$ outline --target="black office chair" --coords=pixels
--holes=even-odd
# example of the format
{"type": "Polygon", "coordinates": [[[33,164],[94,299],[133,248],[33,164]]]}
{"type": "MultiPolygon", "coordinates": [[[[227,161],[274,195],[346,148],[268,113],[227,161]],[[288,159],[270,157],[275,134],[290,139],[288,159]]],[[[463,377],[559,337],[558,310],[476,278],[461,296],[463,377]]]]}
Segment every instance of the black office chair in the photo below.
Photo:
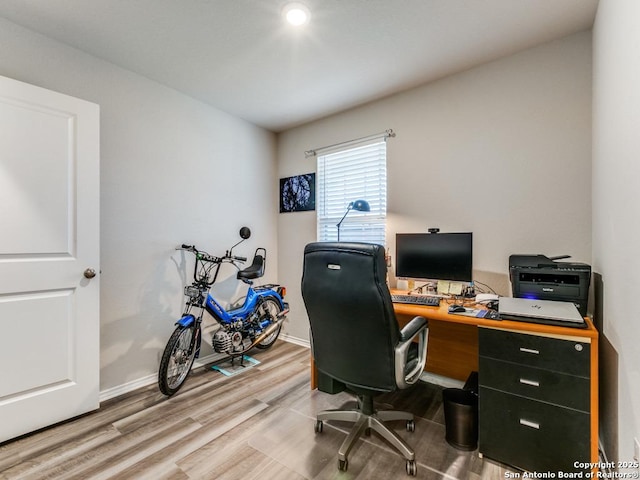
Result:
{"type": "Polygon", "coordinates": [[[323,421],[330,420],[354,422],[354,426],[338,451],[338,469],[347,470],[349,452],[361,434],[374,430],[401,452],[406,459],[406,470],[409,475],[416,475],[415,452],[397,433],[386,426],[383,421],[404,420],[408,431],[414,431],[415,426],[412,413],[396,411],[375,411],[372,398],[379,394],[407,388],[418,381],[426,361],[428,327],[426,318],[416,317],[400,331],[386,281],[386,264],[383,246],[361,243],[310,243],[305,248],[302,284],[302,294],[310,322],[312,350],[317,370],[343,383],[358,396],[358,410],[329,410],[318,413],[315,428],[317,434],[322,431],[323,421]],[[417,337],[418,343],[412,341],[417,337]]]}

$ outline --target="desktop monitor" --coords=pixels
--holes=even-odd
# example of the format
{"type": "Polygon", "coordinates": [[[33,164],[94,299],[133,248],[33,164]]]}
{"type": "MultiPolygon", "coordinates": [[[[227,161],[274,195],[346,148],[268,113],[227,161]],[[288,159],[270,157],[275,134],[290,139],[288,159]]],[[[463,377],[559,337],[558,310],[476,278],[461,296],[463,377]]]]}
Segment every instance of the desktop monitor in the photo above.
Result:
{"type": "Polygon", "coordinates": [[[472,282],[472,233],[402,233],[396,234],[396,277],[405,278],[472,282]]]}

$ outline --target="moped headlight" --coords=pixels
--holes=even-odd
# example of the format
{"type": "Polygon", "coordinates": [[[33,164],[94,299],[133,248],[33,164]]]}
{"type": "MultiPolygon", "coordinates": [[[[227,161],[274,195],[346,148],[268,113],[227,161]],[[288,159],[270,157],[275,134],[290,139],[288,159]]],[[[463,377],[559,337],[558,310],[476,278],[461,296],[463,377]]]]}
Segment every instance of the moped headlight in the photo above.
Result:
{"type": "Polygon", "coordinates": [[[185,286],[184,290],[184,294],[189,297],[191,298],[195,298],[199,297],[200,293],[200,291],[198,287],[191,285],[187,286],[185,286]]]}

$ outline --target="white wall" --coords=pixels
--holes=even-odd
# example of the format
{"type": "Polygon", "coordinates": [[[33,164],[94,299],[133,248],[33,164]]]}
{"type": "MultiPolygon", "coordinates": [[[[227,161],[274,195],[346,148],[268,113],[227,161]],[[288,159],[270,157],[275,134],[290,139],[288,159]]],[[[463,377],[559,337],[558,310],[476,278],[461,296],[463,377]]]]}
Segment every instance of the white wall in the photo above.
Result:
{"type": "MultiPolygon", "coordinates": [[[[0,19],[0,74],[97,103],[101,111],[101,391],[110,390],[156,375],[161,352],[181,311],[182,282],[192,271],[186,271],[180,256],[172,247],[184,242],[194,243],[214,254],[220,253],[237,241],[239,228],[246,224],[253,230],[253,238],[236,252],[250,257],[257,246],[265,246],[269,253],[266,280],[276,281],[277,276],[276,225],[278,201],[274,135],[166,87],[0,19]]],[[[237,284],[230,278],[224,294],[231,294],[237,284]]],[[[223,279],[234,272],[226,270],[223,279]]]]}
{"type": "Polygon", "coordinates": [[[600,2],[593,34],[593,234],[593,250],[594,270],[602,276],[601,295],[602,299],[601,378],[601,399],[604,417],[601,421],[602,436],[611,458],[629,462],[633,457],[633,437],[640,439],[640,324],[637,312],[636,298],[640,265],[639,247],[640,243],[640,191],[637,186],[640,175],[640,57],[638,51],[640,40],[640,3],[635,0],[608,0],[600,2]]]}
{"type": "MultiPolygon", "coordinates": [[[[278,138],[279,176],[283,177],[316,171],[315,158],[305,159],[303,151],[379,132],[392,128],[398,135],[388,140],[388,246],[394,254],[395,232],[424,232],[429,227],[439,227],[443,231],[474,231],[474,275],[477,280],[492,285],[499,293],[509,294],[508,255],[515,253],[571,254],[575,261],[591,262],[591,34],[586,32],[552,42],[371,104],[282,133],[278,138]]],[[[286,330],[291,336],[308,339],[308,322],[300,294],[300,284],[304,244],[316,240],[315,212],[279,214],[279,279],[288,286],[292,312],[286,330]]]]}

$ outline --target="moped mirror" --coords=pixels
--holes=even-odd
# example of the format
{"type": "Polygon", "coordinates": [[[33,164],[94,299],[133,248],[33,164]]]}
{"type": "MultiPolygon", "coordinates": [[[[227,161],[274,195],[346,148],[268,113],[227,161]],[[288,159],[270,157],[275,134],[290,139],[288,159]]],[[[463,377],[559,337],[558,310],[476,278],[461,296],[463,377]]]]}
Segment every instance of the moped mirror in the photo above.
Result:
{"type": "Polygon", "coordinates": [[[249,228],[245,226],[240,229],[239,233],[242,239],[247,239],[251,236],[251,232],[249,228]]]}

